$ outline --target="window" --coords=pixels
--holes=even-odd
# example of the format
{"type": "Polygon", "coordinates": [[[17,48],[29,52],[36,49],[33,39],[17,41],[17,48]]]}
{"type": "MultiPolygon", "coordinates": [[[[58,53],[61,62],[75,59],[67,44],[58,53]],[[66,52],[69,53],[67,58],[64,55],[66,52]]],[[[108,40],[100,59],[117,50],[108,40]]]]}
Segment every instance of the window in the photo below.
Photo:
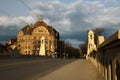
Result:
{"type": "Polygon", "coordinates": [[[43,32],[43,30],[38,30],[38,32],[43,32]]]}
{"type": "Polygon", "coordinates": [[[38,41],[39,44],[42,42],[38,41]]]}
{"type": "Polygon", "coordinates": [[[47,38],[45,41],[46,45],[48,42],[47,38]]]}
{"type": "Polygon", "coordinates": [[[43,41],[42,39],[42,43],[43,45],[43,41]]]}
{"type": "Polygon", "coordinates": [[[27,54],[27,51],[24,52],[27,54]]]}
{"type": "Polygon", "coordinates": [[[34,37],[34,40],[36,40],[36,37],[34,37]]]}
{"type": "Polygon", "coordinates": [[[30,49],[30,46],[28,46],[28,49],[30,49]]]}
{"type": "Polygon", "coordinates": [[[30,54],[30,51],[27,52],[30,54]]]}
{"type": "Polygon", "coordinates": [[[90,35],[90,39],[92,39],[92,35],[90,35]]]}

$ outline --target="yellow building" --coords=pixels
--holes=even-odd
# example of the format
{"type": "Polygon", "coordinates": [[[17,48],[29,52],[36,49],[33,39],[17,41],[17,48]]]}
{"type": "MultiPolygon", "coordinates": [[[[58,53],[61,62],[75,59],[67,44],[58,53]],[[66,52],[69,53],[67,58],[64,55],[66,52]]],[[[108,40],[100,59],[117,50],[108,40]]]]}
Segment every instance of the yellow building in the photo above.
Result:
{"type": "Polygon", "coordinates": [[[45,55],[43,56],[51,56],[55,54],[55,53],[58,49],[57,50],[58,46],[59,36],[59,32],[56,31],[53,27],[46,24],[42,19],[43,18],[39,18],[39,20],[34,24],[27,25],[18,32],[17,39],[17,48],[20,52],[22,55],[40,55],[40,48],[43,49],[45,49],[45,55]],[[42,38],[44,37],[45,41],[44,46],[46,48],[41,48],[41,42],[42,44],[41,39],[42,38]]]}

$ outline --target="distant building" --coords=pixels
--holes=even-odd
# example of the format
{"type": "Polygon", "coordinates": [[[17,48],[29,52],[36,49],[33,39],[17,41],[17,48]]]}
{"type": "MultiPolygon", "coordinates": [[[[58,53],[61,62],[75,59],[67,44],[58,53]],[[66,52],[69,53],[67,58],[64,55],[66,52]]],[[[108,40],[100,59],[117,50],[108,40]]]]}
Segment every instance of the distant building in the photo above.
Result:
{"type": "Polygon", "coordinates": [[[14,49],[15,49],[15,48],[17,45],[17,39],[15,38],[16,39],[11,39],[7,41],[9,42],[5,44],[9,46],[9,48],[14,49]]]}
{"type": "Polygon", "coordinates": [[[56,31],[53,27],[48,25],[43,21],[41,17],[40,17],[38,21],[34,24],[27,25],[18,32],[17,39],[17,48],[20,52],[22,55],[41,55],[40,53],[40,49],[45,49],[45,55],[42,56],[51,56],[55,54],[55,53],[58,49],[59,36],[59,32],[56,31]],[[45,41],[44,46],[41,46],[42,42],[41,38],[44,37],[45,41]],[[45,47],[46,48],[41,48],[41,47],[45,47]]]}
{"type": "Polygon", "coordinates": [[[3,45],[4,44],[0,44],[0,56],[6,56],[10,55],[10,51],[15,49],[16,45],[16,43],[17,39],[9,39],[9,41],[3,45]]]}
{"type": "Polygon", "coordinates": [[[0,56],[6,56],[10,54],[8,53],[9,51],[7,46],[0,44],[0,56]]]}

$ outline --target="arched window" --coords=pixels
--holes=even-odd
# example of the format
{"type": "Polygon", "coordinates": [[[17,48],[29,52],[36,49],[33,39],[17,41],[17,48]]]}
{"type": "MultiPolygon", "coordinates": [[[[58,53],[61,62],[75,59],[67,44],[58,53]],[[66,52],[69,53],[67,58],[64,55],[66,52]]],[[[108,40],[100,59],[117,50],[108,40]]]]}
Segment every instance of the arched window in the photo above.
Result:
{"type": "Polygon", "coordinates": [[[43,45],[43,41],[42,39],[42,43],[43,45]]]}
{"type": "Polygon", "coordinates": [[[92,35],[90,35],[90,39],[92,39],[92,35]]]}

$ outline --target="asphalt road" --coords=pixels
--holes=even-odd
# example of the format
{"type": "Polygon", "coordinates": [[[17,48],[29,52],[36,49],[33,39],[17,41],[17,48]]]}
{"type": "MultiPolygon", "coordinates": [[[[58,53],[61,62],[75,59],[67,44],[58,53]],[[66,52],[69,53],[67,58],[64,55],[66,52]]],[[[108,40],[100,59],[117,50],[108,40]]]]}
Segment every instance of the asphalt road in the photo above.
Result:
{"type": "Polygon", "coordinates": [[[0,80],[37,80],[37,79],[46,75],[52,72],[65,65],[74,61],[76,60],[72,59],[27,59],[23,60],[25,59],[21,59],[19,60],[4,60],[0,61],[0,80]]]}

